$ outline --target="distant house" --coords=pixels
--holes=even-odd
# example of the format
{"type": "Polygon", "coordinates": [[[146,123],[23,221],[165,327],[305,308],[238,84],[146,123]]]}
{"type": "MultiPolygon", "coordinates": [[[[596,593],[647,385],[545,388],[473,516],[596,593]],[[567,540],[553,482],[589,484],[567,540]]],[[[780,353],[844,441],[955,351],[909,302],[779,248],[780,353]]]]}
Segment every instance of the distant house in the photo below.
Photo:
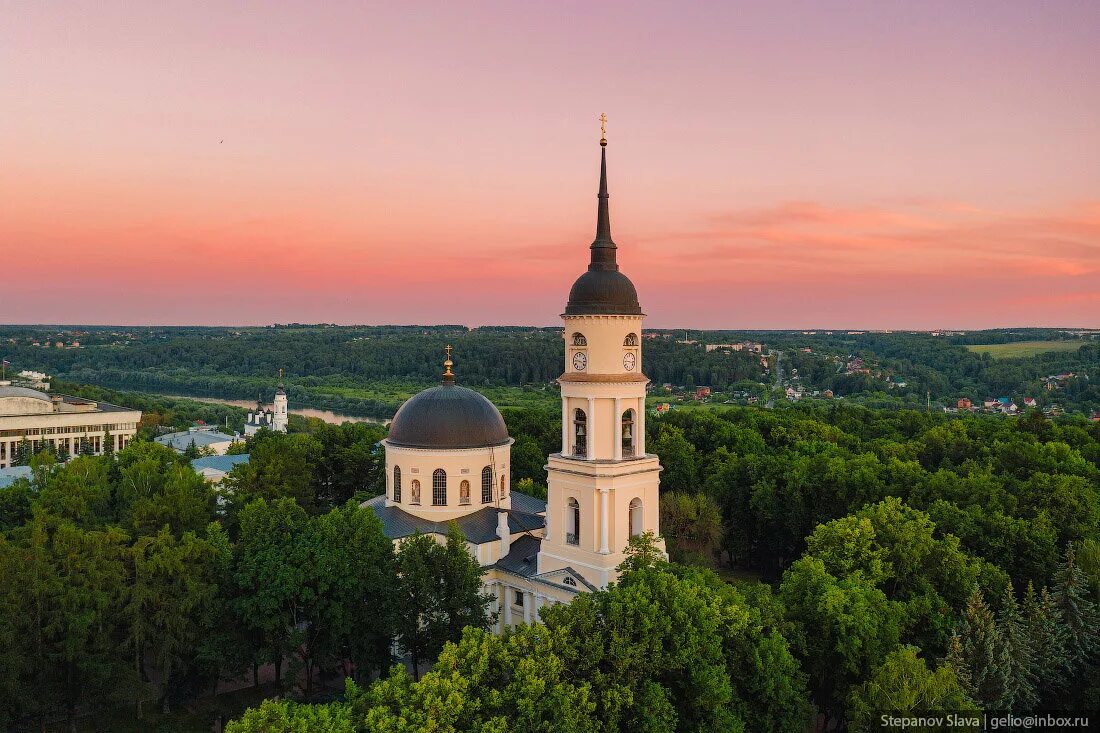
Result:
{"type": "Polygon", "coordinates": [[[190,462],[193,469],[202,476],[208,482],[216,484],[221,482],[234,466],[250,462],[248,453],[238,455],[222,455],[203,457],[195,459],[190,462]]]}
{"type": "Polygon", "coordinates": [[[655,411],[657,415],[662,415],[668,413],[671,407],[669,403],[660,403],[656,406],[655,411]]]}
{"type": "Polygon", "coordinates": [[[823,397],[828,398],[833,398],[834,394],[832,390],[828,389],[826,389],[822,394],[823,397]]]}
{"type": "Polygon", "coordinates": [[[0,468],[0,489],[6,488],[13,484],[16,479],[21,478],[30,478],[33,470],[28,466],[17,466],[6,468],[0,468]]]}
{"type": "Polygon", "coordinates": [[[1031,397],[1025,397],[1023,401],[1025,407],[1032,408],[1037,407],[1037,402],[1035,398],[1031,397]]]}
{"type": "Polygon", "coordinates": [[[711,388],[706,386],[697,388],[694,397],[695,401],[703,401],[711,396],[711,388]]]}
{"type": "Polygon", "coordinates": [[[957,401],[957,409],[966,409],[968,410],[972,408],[972,402],[967,398],[962,398],[957,401]]]}
{"type": "Polygon", "coordinates": [[[996,401],[1002,405],[1008,406],[1011,402],[1011,398],[1006,396],[996,398],[996,401]]]}
{"type": "Polygon", "coordinates": [[[1096,422],[1100,422],[1100,411],[1094,411],[1091,415],[1091,421],[1096,422]]]}
{"type": "Polygon", "coordinates": [[[184,453],[193,445],[197,450],[208,449],[217,455],[224,455],[232,443],[241,440],[239,435],[227,435],[210,426],[196,425],[187,430],[155,437],[156,442],[169,447],[179,453],[184,453]]]}
{"type": "Polygon", "coordinates": [[[1000,404],[998,400],[992,398],[988,398],[983,401],[983,407],[988,409],[996,407],[1000,404]]]}

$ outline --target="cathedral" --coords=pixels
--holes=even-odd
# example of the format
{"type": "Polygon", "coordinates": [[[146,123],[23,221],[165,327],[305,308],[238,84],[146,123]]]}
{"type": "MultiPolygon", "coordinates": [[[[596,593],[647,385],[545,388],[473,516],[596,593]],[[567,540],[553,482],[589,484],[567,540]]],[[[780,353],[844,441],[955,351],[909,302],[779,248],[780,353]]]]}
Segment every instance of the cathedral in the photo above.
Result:
{"type": "Polygon", "coordinates": [[[252,436],[264,429],[286,433],[288,429],[288,402],[283,380],[283,370],[279,369],[279,381],[272,404],[272,410],[267,411],[264,406],[262,398],[258,398],[256,411],[248,413],[244,428],[245,437],[252,436]]]}
{"type": "Polygon", "coordinates": [[[569,602],[576,594],[601,589],[615,580],[629,537],[649,531],[658,534],[659,459],[645,450],[645,397],[648,380],[642,372],[641,331],[643,316],[634,285],[619,269],[610,229],[606,160],[606,138],[602,138],[596,233],[587,270],[572,285],[564,313],[563,373],[560,378],[562,419],[561,450],[547,457],[547,501],[511,491],[510,452],[513,441],[497,408],[480,393],[457,384],[449,347],[441,384],[414,395],[398,409],[383,444],[386,458],[387,493],[363,503],[379,516],[386,536],[397,543],[417,532],[443,538],[452,520],[463,531],[469,551],[487,571],[482,578],[497,616],[497,628],[536,621],[543,606],[569,602]]]}

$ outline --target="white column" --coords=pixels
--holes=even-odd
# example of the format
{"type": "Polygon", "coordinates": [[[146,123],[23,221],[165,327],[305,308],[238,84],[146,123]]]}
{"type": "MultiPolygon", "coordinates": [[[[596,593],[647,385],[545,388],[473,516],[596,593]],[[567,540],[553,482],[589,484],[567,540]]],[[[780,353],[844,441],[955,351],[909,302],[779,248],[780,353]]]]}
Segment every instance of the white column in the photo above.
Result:
{"type": "Polygon", "coordinates": [[[612,422],[613,444],[613,456],[616,461],[622,460],[622,443],[621,428],[622,422],[621,397],[614,397],[614,418],[612,422]]]}
{"type": "Polygon", "coordinates": [[[510,595],[512,590],[508,585],[502,585],[503,593],[504,615],[504,627],[512,627],[512,619],[511,608],[512,604],[510,595]]]}
{"type": "Polygon", "coordinates": [[[523,619],[525,624],[529,624],[533,621],[534,594],[529,591],[525,591],[524,594],[523,619]]]}
{"type": "Polygon", "coordinates": [[[636,451],[637,456],[645,456],[645,420],[646,416],[645,401],[644,396],[639,399],[639,408],[637,412],[637,422],[635,429],[637,434],[635,439],[636,451]]]}
{"type": "Polygon", "coordinates": [[[601,528],[600,547],[599,552],[602,554],[609,554],[609,490],[606,488],[600,488],[601,500],[601,528]]]}
{"type": "Polygon", "coordinates": [[[562,397],[562,408],[561,412],[562,418],[562,430],[561,453],[563,457],[571,455],[570,438],[570,427],[571,419],[569,414],[567,398],[562,397]]]}
{"type": "Polygon", "coordinates": [[[543,602],[543,597],[541,593],[536,592],[534,595],[534,617],[535,621],[539,620],[540,616],[539,616],[543,602]]]}
{"type": "Polygon", "coordinates": [[[594,407],[595,402],[593,397],[588,397],[588,407],[586,439],[587,451],[587,460],[595,460],[595,448],[596,444],[595,440],[594,407]]]}
{"type": "Polygon", "coordinates": [[[493,611],[496,616],[496,620],[494,623],[494,632],[499,635],[502,632],[500,608],[500,587],[498,583],[492,587],[492,603],[493,611]]]}

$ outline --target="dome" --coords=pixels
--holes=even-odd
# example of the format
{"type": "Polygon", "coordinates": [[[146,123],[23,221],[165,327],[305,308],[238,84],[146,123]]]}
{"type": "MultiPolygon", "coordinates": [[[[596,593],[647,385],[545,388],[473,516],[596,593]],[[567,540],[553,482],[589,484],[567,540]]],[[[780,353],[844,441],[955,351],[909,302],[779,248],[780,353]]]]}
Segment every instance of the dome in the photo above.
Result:
{"type": "Polygon", "coordinates": [[[430,388],[412,397],[403,404],[392,419],[387,444],[400,447],[439,449],[457,449],[480,448],[507,444],[510,440],[503,418],[492,402],[478,392],[452,383],[430,388]]]}
{"type": "Polygon", "coordinates": [[[51,401],[50,396],[43,392],[28,388],[13,386],[0,386],[0,399],[8,397],[18,397],[35,399],[47,402],[51,401]]]}
{"type": "Polygon", "coordinates": [[[54,411],[50,396],[42,392],[27,388],[4,385],[0,387],[0,415],[23,415],[44,414],[54,411]]]}
{"type": "Polygon", "coordinates": [[[641,309],[635,287],[628,277],[618,270],[589,270],[581,275],[572,286],[565,312],[566,315],[641,315],[641,309]]]}

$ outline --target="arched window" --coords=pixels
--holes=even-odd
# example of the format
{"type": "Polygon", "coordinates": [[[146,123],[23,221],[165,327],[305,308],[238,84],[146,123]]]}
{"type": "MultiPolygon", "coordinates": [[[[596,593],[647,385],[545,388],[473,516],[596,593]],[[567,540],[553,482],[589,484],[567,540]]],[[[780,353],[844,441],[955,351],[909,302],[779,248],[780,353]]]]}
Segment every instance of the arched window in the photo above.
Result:
{"type": "Polygon", "coordinates": [[[571,587],[576,587],[576,581],[572,577],[566,576],[563,580],[563,584],[571,587]]]}
{"type": "Polygon", "coordinates": [[[624,458],[629,457],[633,457],[635,453],[635,442],[634,438],[635,428],[635,410],[629,409],[623,413],[621,423],[621,436],[622,454],[624,458]]]}
{"type": "Polygon", "coordinates": [[[634,333],[630,333],[625,337],[623,346],[638,346],[638,336],[634,333]]]}
{"type": "Polygon", "coordinates": [[[482,485],[482,503],[489,503],[493,501],[492,491],[493,487],[492,474],[492,470],[490,466],[485,466],[482,471],[481,477],[482,485]]]}
{"type": "Polygon", "coordinates": [[[421,503],[421,486],[418,479],[413,479],[411,483],[411,504],[418,505],[421,503]]]}
{"type": "Polygon", "coordinates": [[[393,473],[393,501],[399,503],[401,502],[401,471],[399,466],[394,466],[393,473]]]}
{"type": "Polygon", "coordinates": [[[447,506],[447,479],[446,472],[442,469],[436,469],[433,473],[433,505],[438,506],[447,506]]]}
{"type": "Polygon", "coordinates": [[[586,457],[587,453],[587,417],[583,410],[578,408],[574,412],[574,443],[573,456],[586,457]]]}
{"type": "Polygon", "coordinates": [[[570,497],[567,502],[566,517],[566,544],[579,545],[580,515],[580,505],[576,498],[570,497]]]}
{"type": "Polygon", "coordinates": [[[578,332],[572,335],[572,346],[587,346],[587,341],[584,335],[578,332]]]}
{"type": "Polygon", "coordinates": [[[470,484],[468,480],[462,480],[460,486],[460,504],[467,505],[465,504],[470,504],[470,484]]]}
{"type": "Polygon", "coordinates": [[[642,501],[638,498],[634,498],[629,505],[628,523],[629,527],[629,536],[634,537],[642,534],[643,528],[642,501]]]}
{"type": "Polygon", "coordinates": [[[507,494],[507,490],[506,477],[503,475],[501,475],[500,480],[500,495],[501,499],[506,498],[507,494]]]}

